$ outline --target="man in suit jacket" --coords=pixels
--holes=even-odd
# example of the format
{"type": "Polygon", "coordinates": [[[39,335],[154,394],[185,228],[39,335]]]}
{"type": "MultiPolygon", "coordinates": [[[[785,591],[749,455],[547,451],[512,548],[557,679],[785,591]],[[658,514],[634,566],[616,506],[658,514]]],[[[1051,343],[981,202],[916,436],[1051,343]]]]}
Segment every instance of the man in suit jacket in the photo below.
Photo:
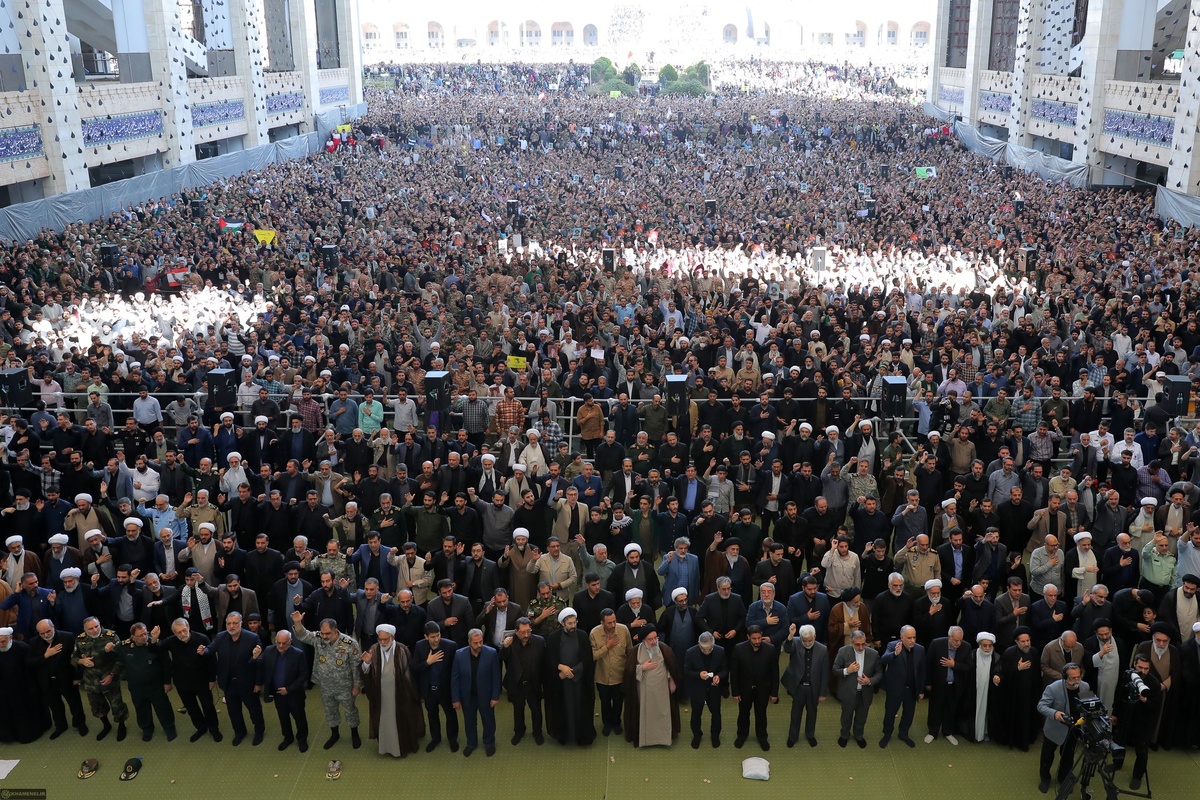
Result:
{"type": "Polygon", "coordinates": [[[953,529],[948,541],[937,547],[940,564],[940,578],[949,597],[955,600],[973,583],[975,556],[975,550],[963,543],[963,533],[961,529],[953,529]]]}
{"type": "Polygon", "coordinates": [[[49,739],[55,740],[67,730],[66,707],[71,711],[71,725],[84,737],[89,732],[78,686],[75,682],[77,673],[71,662],[75,636],[68,631],[58,631],[49,619],[43,619],[36,624],[37,636],[29,642],[31,658],[36,669],[37,681],[42,697],[50,709],[55,728],[49,739]]]}
{"type": "Polygon", "coordinates": [[[389,560],[389,550],[381,546],[381,534],[377,531],[369,531],[366,536],[366,543],[359,546],[349,559],[350,563],[357,567],[358,583],[360,587],[367,578],[372,577],[377,579],[382,590],[389,593],[393,592],[397,586],[398,570],[389,560]]]}
{"type": "MultiPolygon", "coordinates": [[[[535,744],[541,745],[544,741],[543,732],[542,700],[547,652],[544,637],[533,634],[531,621],[517,613],[515,625],[510,626],[516,632],[504,636],[500,654],[505,666],[504,685],[513,706],[514,726],[513,745],[518,745],[526,732],[525,709],[529,709],[535,744]]],[[[515,604],[509,603],[508,608],[515,609],[515,604]]]]}
{"type": "Polygon", "coordinates": [[[754,710],[756,739],[765,752],[770,749],[766,716],[768,704],[776,701],[778,696],[779,676],[777,651],[758,626],[748,626],[747,631],[747,640],[739,643],[734,647],[730,679],[732,694],[739,707],[735,747],[742,747],[749,735],[750,711],[754,710]]]}
{"type": "Polygon", "coordinates": [[[173,621],[181,616],[182,612],[178,591],[175,587],[163,585],[157,574],[152,573],[147,576],[138,599],[141,609],[139,618],[150,628],[158,627],[163,630],[168,630],[173,621]]]}
{"type": "Polygon", "coordinates": [[[413,649],[413,667],[417,677],[418,687],[429,721],[430,741],[426,747],[426,752],[432,752],[442,741],[441,714],[446,714],[446,734],[451,752],[458,752],[459,721],[451,695],[451,674],[455,653],[458,648],[456,642],[442,635],[442,631],[437,622],[429,621],[424,624],[423,638],[417,641],[413,649]]]}
{"type": "Polygon", "coordinates": [[[391,596],[383,591],[379,581],[374,578],[367,578],[362,588],[353,594],[355,606],[354,635],[363,650],[368,650],[379,640],[375,628],[380,624],[393,624],[392,613],[395,608],[394,604],[389,603],[391,596]]]}
{"type": "Polygon", "coordinates": [[[252,614],[261,613],[256,595],[252,590],[243,588],[239,576],[231,574],[227,576],[226,582],[217,587],[215,608],[217,621],[224,620],[230,611],[237,611],[246,617],[252,614]]]}
{"type": "Polygon", "coordinates": [[[1027,624],[1030,607],[1030,596],[1022,591],[1023,581],[1021,577],[1013,575],[1008,578],[1006,591],[997,595],[995,602],[997,620],[996,629],[996,644],[1001,652],[1012,645],[1016,628],[1027,624]]]}
{"type": "Polygon", "coordinates": [[[1069,731],[1074,715],[1071,705],[1073,697],[1083,698],[1095,696],[1088,684],[1082,681],[1082,668],[1077,664],[1067,664],[1063,671],[1063,678],[1055,681],[1045,688],[1037,705],[1038,712],[1045,718],[1043,726],[1043,742],[1040,763],[1040,779],[1039,790],[1044,794],[1049,791],[1052,767],[1056,751],[1060,757],[1057,777],[1060,784],[1070,773],[1073,764],[1076,739],[1069,731]]]}
{"type": "Polygon", "coordinates": [[[153,555],[153,569],[163,583],[172,586],[180,586],[183,582],[183,570],[180,565],[179,553],[187,547],[185,543],[174,539],[169,530],[169,528],[165,534],[161,532],[154,544],[153,555]],[[167,555],[168,547],[171,555],[169,565],[167,555]]]}
{"type": "Polygon", "coordinates": [[[1062,671],[1064,666],[1071,663],[1082,665],[1084,657],[1084,648],[1073,630],[1067,630],[1054,640],[1045,645],[1041,652],[1040,667],[1044,687],[1063,677],[1062,671]]]}
{"type": "Polygon", "coordinates": [[[293,645],[291,631],[281,630],[275,634],[274,647],[268,648],[262,655],[259,680],[267,702],[274,702],[284,739],[277,748],[281,751],[285,750],[295,741],[301,754],[308,750],[308,724],[305,705],[309,671],[306,656],[299,648],[293,645]]]}
{"type": "Polygon", "coordinates": [[[924,647],[917,643],[915,627],[907,625],[902,628],[900,640],[889,642],[880,661],[885,672],[883,678],[886,694],[886,701],[883,734],[879,744],[881,748],[886,748],[892,736],[896,713],[903,707],[900,722],[899,739],[911,748],[916,746],[908,734],[915,714],[916,702],[924,697],[927,660],[924,647]]]}
{"type": "Polygon", "coordinates": [[[201,632],[193,632],[186,620],[179,620],[172,624],[172,636],[160,638],[158,646],[170,653],[172,665],[171,670],[172,680],[179,697],[196,729],[190,740],[193,744],[207,733],[211,734],[214,743],[222,741],[211,685],[216,679],[216,651],[207,650],[202,656],[198,651],[198,647],[207,647],[211,640],[201,632]]]}
{"type": "Polygon", "coordinates": [[[841,726],[838,745],[845,748],[852,734],[859,747],[865,749],[866,745],[864,730],[875,689],[883,676],[880,657],[875,649],[867,646],[868,639],[864,631],[854,631],[851,637],[851,644],[840,648],[834,660],[832,668],[833,675],[839,680],[837,694],[841,708],[841,726]]]}
{"type": "Polygon", "coordinates": [[[692,749],[698,749],[702,739],[702,712],[706,705],[709,710],[712,747],[719,747],[722,725],[721,702],[725,687],[729,680],[728,660],[725,649],[716,646],[716,641],[712,633],[705,632],[700,634],[698,643],[686,651],[683,668],[686,693],[691,706],[692,749]]]}
{"type": "Polygon", "coordinates": [[[930,691],[930,700],[928,706],[928,734],[925,738],[926,744],[931,743],[943,732],[950,744],[957,745],[956,733],[962,702],[970,693],[971,676],[974,664],[971,645],[965,639],[963,627],[951,626],[946,637],[938,637],[931,642],[928,652],[929,660],[927,673],[930,691]]]}
{"type": "Polygon", "coordinates": [[[744,634],[746,627],[746,606],[744,600],[732,591],[732,583],[728,577],[721,577],[716,580],[716,591],[706,595],[700,606],[697,618],[702,630],[712,633],[716,641],[726,652],[727,662],[731,663],[734,648],[744,634]]]}
{"type": "Polygon", "coordinates": [[[468,647],[459,649],[455,654],[451,678],[451,691],[454,708],[463,711],[466,739],[464,755],[469,757],[479,745],[478,722],[482,721],[483,744],[488,758],[495,754],[495,707],[499,702],[501,690],[501,670],[499,656],[495,649],[484,644],[483,631],[473,627],[467,634],[468,647]]]}
{"type": "Polygon", "coordinates": [[[818,704],[825,699],[829,682],[829,660],[826,646],[816,641],[815,627],[806,623],[798,627],[792,623],[782,649],[792,655],[781,682],[793,699],[787,745],[790,749],[798,741],[801,718],[806,714],[805,727],[805,737],[811,747],[818,745],[815,736],[818,704]]]}
{"type": "Polygon", "coordinates": [[[478,542],[471,545],[471,558],[466,561],[462,580],[459,583],[460,593],[466,596],[471,603],[474,615],[478,615],[485,604],[492,599],[497,588],[504,585],[496,562],[485,557],[484,546],[478,542]]]}
{"type": "Polygon", "coordinates": [[[466,635],[474,618],[470,604],[466,597],[456,592],[452,584],[447,580],[438,581],[438,596],[430,600],[426,608],[429,621],[438,623],[441,627],[443,635],[457,642],[466,640],[466,635]]]}
{"type": "Polygon", "coordinates": [[[225,629],[216,636],[210,646],[198,645],[197,654],[204,655],[213,651],[216,655],[216,681],[224,693],[231,725],[234,731],[233,745],[237,746],[246,738],[247,731],[242,707],[248,710],[254,729],[253,745],[261,744],[265,731],[262,709],[257,689],[257,660],[262,651],[260,639],[257,635],[242,628],[242,616],[232,612],[224,621],[225,629]]]}
{"type": "Polygon", "coordinates": [[[505,633],[509,635],[516,629],[518,619],[524,616],[524,608],[510,600],[507,589],[502,586],[497,586],[488,600],[474,620],[474,625],[484,631],[485,642],[498,650],[504,646],[505,633]]]}

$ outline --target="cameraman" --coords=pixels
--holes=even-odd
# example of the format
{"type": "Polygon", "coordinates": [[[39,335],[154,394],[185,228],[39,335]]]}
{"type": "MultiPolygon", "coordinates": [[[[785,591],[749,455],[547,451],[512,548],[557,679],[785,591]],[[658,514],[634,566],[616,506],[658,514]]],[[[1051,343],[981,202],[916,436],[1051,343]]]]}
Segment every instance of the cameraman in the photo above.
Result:
{"type": "Polygon", "coordinates": [[[1133,667],[1123,673],[1122,680],[1117,693],[1112,721],[1114,725],[1114,741],[1121,745],[1135,748],[1136,757],[1130,782],[1130,789],[1135,790],[1139,789],[1146,771],[1149,745],[1152,737],[1162,691],[1161,681],[1152,669],[1149,655],[1141,653],[1134,656],[1133,667]]]}

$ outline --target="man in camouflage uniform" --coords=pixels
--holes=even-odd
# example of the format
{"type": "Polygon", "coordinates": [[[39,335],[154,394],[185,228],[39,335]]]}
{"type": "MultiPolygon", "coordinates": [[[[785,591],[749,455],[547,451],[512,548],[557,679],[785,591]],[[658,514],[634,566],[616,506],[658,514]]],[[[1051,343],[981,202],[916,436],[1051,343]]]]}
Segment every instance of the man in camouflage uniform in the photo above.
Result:
{"type": "Polygon", "coordinates": [[[357,749],[362,745],[358,729],[359,717],[355,699],[361,691],[362,681],[361,665],[362,655],[359,645],[353,638],[340,632],[335,621],[331,619],[322,620],[318,636],[303,627],[303,613],[296,611],[292,615],[296,639],[315,648],[312,681],[319,686],[327,724],[332,731],[323,748],[329,751],[340,738],[340,708],[344,712],[351,734],[353,747],[357,749]]]}
{"type": "Polygon", "coordinates": [[[326,552],[313,560],[313,567],[318,573],[329,572],[333,575],[335,582],[351,594],[357,590],[355,569],[345,554],[339,551],[336,539],[331,539],[326,546],[326,552]],[[341,582],[345,580],[345,585],[341,582]]]}
{"type": "Polygon", "coordinates": [[[111,644],[114,648],[120,642],[114,631],[103,629],[97,617],[88,617],[84,622],[84,633],[78,634],[71,660],[73,665],[82,670],[82,684],[88,699],[91,713],[102,722],[102,728],[97,736],[97,741],[103,740],[113,729],[108,716],[110,712],[117,723],[117,741],[124,741],[127,732],[125,721],[128,716],[128,709],[123,699],[120,687],[122,664],[107,645],[111,644]]]}
{"type": "Polygon", "coordinates": [[[105,645],[105,652],[114,654],[123,668],[124,678],[128,684],[138,726],[142,731],[142,740],[148,742],[153,738],[155,712],[166,734],[167,742],[176,739],[175,712],[167,696],[171,681],[169,661],[165,651],[157,647],[159,628],[155,627],[151,633],[144,623],[138,622],[131,625],[131,638],[114,645],[110,643],[105,645]]]}

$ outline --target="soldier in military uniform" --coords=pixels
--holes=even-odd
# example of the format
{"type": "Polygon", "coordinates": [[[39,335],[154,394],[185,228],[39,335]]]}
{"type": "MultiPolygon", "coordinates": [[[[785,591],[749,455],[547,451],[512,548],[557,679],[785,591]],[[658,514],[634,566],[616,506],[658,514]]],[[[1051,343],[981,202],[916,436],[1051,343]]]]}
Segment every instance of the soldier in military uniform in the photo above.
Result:
{"type": "Polygon", "coordinates": [[[109,713],[117,723],[117,741],[123,741],[127,733],[125,721],[128,716],[128,709],[124,701],[120,687],[120,678],[123,666],[115,654],[105,648],[111,643],[115,647],[120,641],[112,630],[103,629],[98,619],[93,616],[84,620],[84,632],[77,636],[71,661],[73,666],[82,669],[82,684],[88,699],[92,715],[101,721],[102,727],[97,736],[97,741],[103,740],[112,730],[109,713]]]}
{"type": "Polygon", "coordinates": [[[123,675],[128,684],[138,726],[142,731],[142,741],[151,741],[155,730],[154,717],[156,713],[169,741],[176,739],[175,713],[167,696],[171,683],[169,660],[165,653],[156,646],[160,631],[157,626],[150,632],[144,623],[137,622],[131,626],[131,638],[116,644],[107,642],[104,652],[114,654],[123,668],[123,675]]]}
{"type": "Polygon", "coordinates": [[[362,746],[358,728],[360,717],[354,700],[361,691],[362,679],[361,666],[362,654],[358,644],[351,636],[340,633],[335,620],[323,619],[317,636],[303,627],[303,614],[297,610],[291,615],[297,640],[314,647],[312,681],[319,686],[327,724],[332,731],[323,748],[329,751],[340,738],[340,718],[339,709],[343,710],[350,729],[353,748],[362,746]]]}
{"type": "Polygon", "coordinates": [[[335,581],[350,593],[356,592],[356,571],[347,556],[338,550],[337,540],[330,540],[327,544],[326,553],[318,556],[313,562],[313,567],[318,573],[329,572],[333,575],[335,581]]]}

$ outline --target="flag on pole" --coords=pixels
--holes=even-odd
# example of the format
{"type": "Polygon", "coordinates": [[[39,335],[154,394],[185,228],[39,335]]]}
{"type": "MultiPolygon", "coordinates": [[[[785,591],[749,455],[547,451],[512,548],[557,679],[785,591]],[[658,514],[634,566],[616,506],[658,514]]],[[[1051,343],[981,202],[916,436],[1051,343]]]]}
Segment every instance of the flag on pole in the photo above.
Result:
{"type": "Polygon", "coordinates": [[[236,233],[241,231],[245,224],[245,222],[228,220],[222,217],[219,220],[219,229],[223,232],[227,232],[236,233]]]}

